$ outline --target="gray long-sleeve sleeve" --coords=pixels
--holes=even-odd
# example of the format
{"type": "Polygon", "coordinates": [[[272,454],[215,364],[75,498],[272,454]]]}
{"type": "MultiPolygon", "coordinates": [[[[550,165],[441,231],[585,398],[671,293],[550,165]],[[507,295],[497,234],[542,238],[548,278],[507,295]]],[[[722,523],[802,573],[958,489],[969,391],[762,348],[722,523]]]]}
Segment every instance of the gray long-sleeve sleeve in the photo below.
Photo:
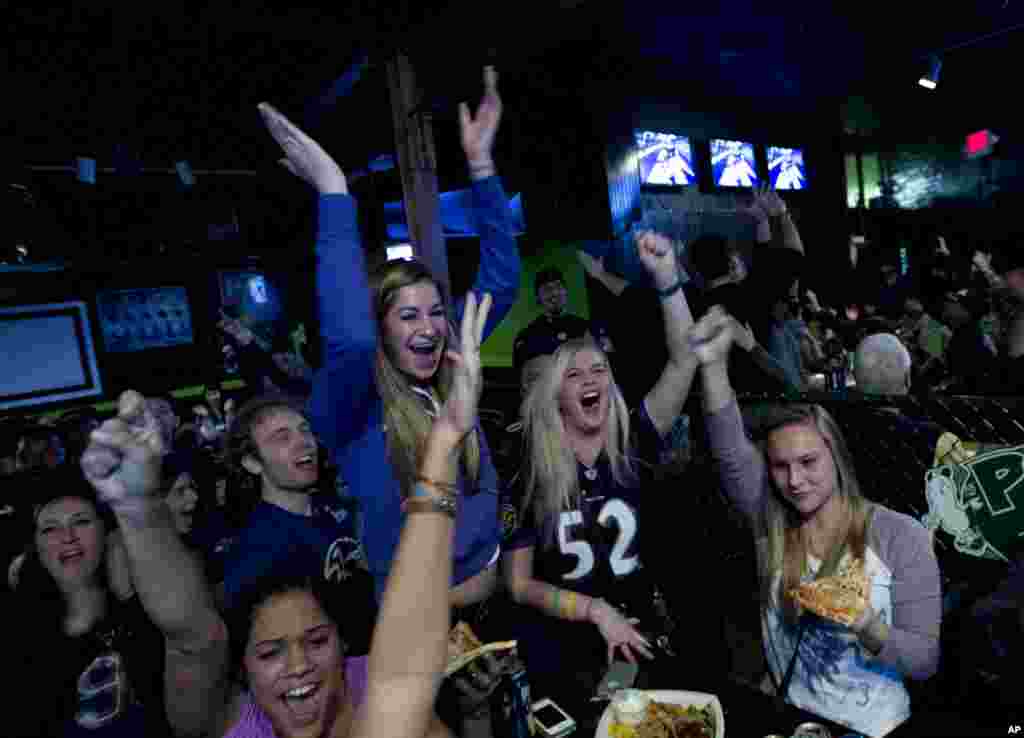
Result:
{"type": "Polygon", "coordinates": [[[932,546],[931,534],[924,526],[909,516],[878,506],[871,524],[869,543],[892,573],[892,621],[887,640],[875,658],[880,662],[898,669],[907,677],[917,680],[927,679],[936,673],[938,667],[942,601],[940,571],[932,546]]]}
{"type": "Polygon", "coordinates": [[[725,494],[742,510],[752,524],[757,522],[766,488],[765,463],[760,452],[745,435],[742,417],[735,397],[730,404],[717,412],[708,414],[706,419],[712,453],[719,468],[719,472],[725,494]]]}

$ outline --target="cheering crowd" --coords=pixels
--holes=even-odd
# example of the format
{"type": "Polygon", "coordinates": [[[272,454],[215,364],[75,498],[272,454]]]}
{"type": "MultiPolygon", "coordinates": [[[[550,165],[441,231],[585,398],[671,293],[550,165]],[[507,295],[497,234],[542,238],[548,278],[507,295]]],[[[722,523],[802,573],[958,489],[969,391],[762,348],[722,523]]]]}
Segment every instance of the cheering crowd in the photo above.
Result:
{"type": "Polygon", "coordinates": [[[632,243],[651,285],[629,285],[583,256],[588,272],[615,293],[616,315],[601,323],[566,316],[564,280],[557,272],[539,275],[535,292],[546,313],[515,341],[523,402],[512,440],[488,438],[476,412],[483,385],[479,348],[518,299],[520,264],[506,197],[491,154],[502,113],[495,71],[486,69],[484,98],[474,113],[463,104],[458,115],[481,245],[479,272],[469,293],[452,297],[420,262],[397,260],[368,272],[346,176],[328,152],[267,103],[259,109],[289,171],[309,184],[318,199],[315,284],[324,363],[315,370],[271,359],[239,321],[224,318],[250,393],[225,400],[211,392],[190,424],[172,398],[123,393],[113,418],[76,411],[51,424],[4,432],[1,470],[20,490],[1,502],[12,676],[2,693],[5,736],[415,736],[460,733],[464,717],[480,709],[504,663],[494,656],[445,680],[449,627],[468,621],[484,641],[516,639],[536,696],[590,693],[612,659],[660,663],[686,676],[726,670],[721,651],[696,665],[680,651],[716,618],[714,603],[679,608],[675,593],[724,587],[685,540],[705,523],[687,516],[689,502],[712,492],[665,470],[703,427],[723,491],[747,524],[755,547],[767,691],[864,734],[883,735],[910,717],[910,681],[929,679],[939,668],[943,586],[931,536],[921,522],[872,500],[876,491],[859,485],[847,439],[827,411],[810,401],[774,408],[755,430],[744,423],[736,392],[900,394],[922,386],[950,391],[1017,391],[1017,364],[1024,351],[1024,263],[1017,252],[978,255],[966,290],[936,267],[928,285],[911,287],[886,263],[878,292],[854,304],[827,306],[798,284],[805,251],[794,217],[775,191],[757,190],[749,208],[759,240],[751,265],[723,238],[710,234],[684,246],[658,231],[637,230],[632,243]],[[799,584],[849,570],[860,561],[871,581],[867,605],[852,624],[806,615],[787,593],[799,584]],[[682,511],[675,533],[658,519],[667,506],[682,511]]]}

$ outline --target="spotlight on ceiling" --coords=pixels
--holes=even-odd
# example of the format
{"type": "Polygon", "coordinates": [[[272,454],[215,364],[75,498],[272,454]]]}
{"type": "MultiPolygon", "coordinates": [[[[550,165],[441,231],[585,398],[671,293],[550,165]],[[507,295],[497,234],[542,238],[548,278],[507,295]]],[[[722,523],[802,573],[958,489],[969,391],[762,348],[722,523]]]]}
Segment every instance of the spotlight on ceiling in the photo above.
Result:
{"type": "Polygon", "coordinates": [[[926,89],[933,90],[937,87],[941,71],[942,61],[940,57],[934,55],[929,57],[927,69],[918,80],[918,84],[926,89]]]}

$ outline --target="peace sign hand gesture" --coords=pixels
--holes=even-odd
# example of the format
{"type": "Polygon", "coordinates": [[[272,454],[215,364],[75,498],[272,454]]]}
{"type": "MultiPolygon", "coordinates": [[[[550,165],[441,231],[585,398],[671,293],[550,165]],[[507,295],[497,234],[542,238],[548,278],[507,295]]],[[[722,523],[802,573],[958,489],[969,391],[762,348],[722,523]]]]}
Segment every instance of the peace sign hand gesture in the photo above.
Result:
{"type": "Polygon", "coordinates": [[[269,103],[263,102],[258,107],[268,131],[282,148],[285,157],[278,161],[289,171],[313,186],[319,194],[348,194],[347,181],[340,167],[321,146],[269,103]]]}
{"type": "Polygon", "coordinates": [[[460,442],[474,426],[476,421],[478,403],[482,388],[482,370],[479,352],[487,317],[491,307],[491,296],[486,293],[478,305],[475,294],[471,292],[467,296],[461,326],[461,337],[458,351],[448,348],[444,358],[453,365],[454,373],[450,394],[435,423],[446,428],[460,442]]]}

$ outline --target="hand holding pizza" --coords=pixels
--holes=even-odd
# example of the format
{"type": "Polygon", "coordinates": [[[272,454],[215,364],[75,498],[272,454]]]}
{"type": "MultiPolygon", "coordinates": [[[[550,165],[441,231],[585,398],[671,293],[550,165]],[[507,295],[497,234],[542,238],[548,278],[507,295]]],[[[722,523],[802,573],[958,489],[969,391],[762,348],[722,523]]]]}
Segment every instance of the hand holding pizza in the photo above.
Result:
{"type": "Polygon", "coordinates": [[[859,562],[845,572],[804,583],[786,593],[803,608],[820,616],[846,626],[859,633],[870,625],[875,615],[870,604],[871,579],[866,573],[863,562],[859,562]]]}

